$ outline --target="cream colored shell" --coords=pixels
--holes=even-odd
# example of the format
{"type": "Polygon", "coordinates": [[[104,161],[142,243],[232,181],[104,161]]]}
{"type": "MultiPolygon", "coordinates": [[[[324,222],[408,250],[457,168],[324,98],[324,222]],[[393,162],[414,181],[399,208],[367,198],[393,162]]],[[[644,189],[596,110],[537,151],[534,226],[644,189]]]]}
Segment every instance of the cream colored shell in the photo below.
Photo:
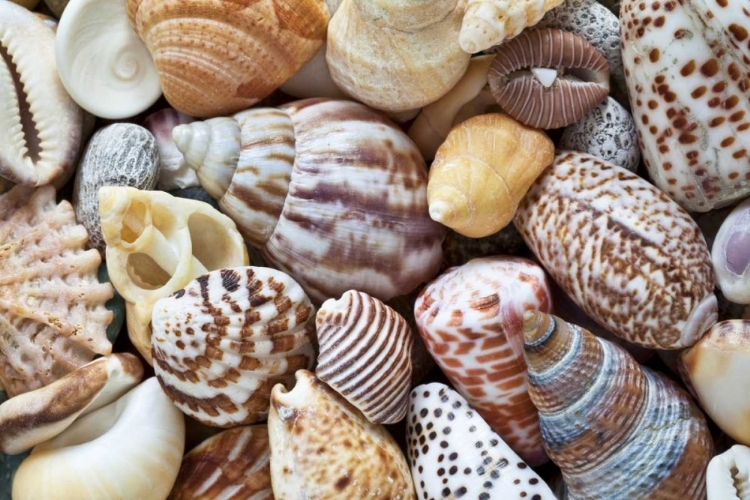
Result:
{"type": "Polygon", "coordinates": [[[736,445],[727,451],[714,457],[709,463],[706,474],[707,500],[750,500],[750,447],[736,445]]]}

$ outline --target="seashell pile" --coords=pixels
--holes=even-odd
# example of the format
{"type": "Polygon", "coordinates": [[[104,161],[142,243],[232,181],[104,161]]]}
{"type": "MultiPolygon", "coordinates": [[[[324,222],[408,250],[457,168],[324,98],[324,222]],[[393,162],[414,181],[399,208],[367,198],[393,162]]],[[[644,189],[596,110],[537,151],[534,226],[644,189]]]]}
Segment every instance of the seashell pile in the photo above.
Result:
{"type": "Polygon", "coordinates": [[[750,500],[750,99],[750,0],[0,0],[0,500],[418,500],[750,500]]]}

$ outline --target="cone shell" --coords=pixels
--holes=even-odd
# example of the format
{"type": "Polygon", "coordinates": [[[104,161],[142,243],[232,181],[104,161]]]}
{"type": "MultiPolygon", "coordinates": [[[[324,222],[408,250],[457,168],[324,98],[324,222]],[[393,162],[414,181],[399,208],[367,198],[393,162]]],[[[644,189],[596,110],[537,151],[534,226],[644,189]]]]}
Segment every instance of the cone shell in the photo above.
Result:
{"type": "Polygon", "coordinates": [[[717,284],[727,299],[738,304],[750,304],[750,200],[746,200],[734,208],[722,224],[713,243],[712,250],[712,260],[717,278],[717,284]]]}
{"type": "Polygon", "coordinates": [[[370,423],[359,411],[308,371],[300,369],[296,375],[297,382],[293,390],[287,392],[280,384],[273,388],[268,426],[271,451],[271,474],[275,500],[292,500],[302,498],[313,500],[349,500],[358,498],[415,500],[414,489],[406,460],[393,438],[381,425],[370,423]]]}
{"type": "Polygon", "coordinates": [[[472,260],[463,266],[450,269],[427,286],[418,297],[414,307],[419,332],[436,361],[458,392],[466,398],[493,430],[497,432],[519,456],[532,465],[538,465],[546,461],[541,439],[536,411],[527,394],[526,369],[523,359],[522,317],[525,310],[536,309],[548,312],[552,309],[551,295],[545,274],[541,268],[528,260],[512,257],[488,257],[472,260]]]}
{"type": "Polygon", "coordinates": [[[538,411],[542,435],[548,455],[561,469],[571,498],[594,498],[598,500],[620,500],[624,498],[654,499],[659,498],[698,500],[706,498],[705,469],[713,454],[713,443],[704,417],[686,393],[674,383],[639,365],[623,349],[557,317],[529,310],[524,316],[524,344],[529,380],[529,394],[538,411]]]}
{"type": "Polygon", "coordinates": [[[713,458],[708,465],[707,474],[707,500],[750,500],[750,448],[736,444],[729,450],[713,458]]]}
{"type": "Polygon", "coordinates": [[[714,294],[714,275],[707,247],[699,228],[686,212],[664,194],[636,175],[585,153],[560,152],[552,165],[536,181],[520,204],[514,222],[528,245],[551,276],[586,313],[606,329],[628,341],[648,348],[675,349],[692,345],[717,320],[717,303],[714,294]]]}

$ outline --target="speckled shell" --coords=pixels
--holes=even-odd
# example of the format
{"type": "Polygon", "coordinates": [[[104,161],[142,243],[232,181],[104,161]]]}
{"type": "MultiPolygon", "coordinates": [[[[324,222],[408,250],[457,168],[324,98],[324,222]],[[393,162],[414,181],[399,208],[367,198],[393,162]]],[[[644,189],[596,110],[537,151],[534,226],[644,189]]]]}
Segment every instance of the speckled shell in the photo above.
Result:
{"type": "Polygon", "coordinates": [[[73,191],[73,203],[77,220],[89,231],[89,245],[103,253],[106,246],[102,233],[99,212],[98,190],[103,186],[128,186],[143,190],[155,189],[159,176],[159,154],[154,136],[145,128],[129,123],[115,123],[96,132],[89,142],[79,164],[73,191]]]}
{"type": "Polygon", "coordinates": [[[405,418],[412,371],[411,356],[414,335],[403,317],[382,302],[364,293],[352,290],[345,292],[339,300],[330,299],[323,303],[316,317],[316,329],[320,352],[315,373],[318,378],[330,386],[361,411],[368,420],[374,423],[393,424],[405,418]]]}
{"type": "Polygon", "coordinates": [[[183,289],[155,303],[153,311],[151,340],[155,373],[166,393],[183,412],[205,424],[225,428],[256,423],[267,418],[270,391],[277,382],[292,386],[292,376],[297,369],[311,369],[314,362],[314,309],[301,287],[284,273],[269,268],[246,267],[213,271],[192,281],[183,289]]]}
{"type": "Polygon", "coordinates": [[[151,132],[156,140],[156,144],[159,154],[159,177],[157,185],[158,190],[166,191],[201,186],[194,170],[190,168],[172,138],[172,131],[176,126],[193,122],[193,118],[170,108],[166,108],[151,114],[143,121],[143,126],[151,132]]]}
{"type": "Polygon", "coordinates": [[[552,307],[551,297],[544,270],[527,259],[511,257],[488,257],[473,260],[463,266],[450,269],[427,286],[418,297],[414,306],[418,330],[436,361],[458,392],[465,397],[494,430],[503,438],[514,451],[531,465],[539,465],[547,460],[542,445],[535,409],[527,395],[526,374],[522,348],[522,317],[525,310],[534,309],[550,312],[552,307]]]}
{"type": "Polygon", "coordinates": [[[696,0],[688,2],[643,2],[639,0],[622,0],[621,7],[622,47],[632,111],[637,125],[644,162],[654,183],[687,210],[703,212],[727,205],[750,194],[750,156],[746,148],[750,140],[750,48],[747,44],[750,11],[744,1],[696,0]]]}
{"type": "Polygon", "coordinates": [[[729,450],[713,458],[709,463],[706,475],[707,493],[707,500],[750,500],[750,448],[736,444],[729,450]]]}
{"type": "Polygon", "coordinates": [[[721,225],[712,246],[712,260],[717,279],[717,284],[727,299],[738,304],[750,304],[750,200],[746,200],[733,209],[721,225]]]}
{"type": "Polygon", "coordinates": [[[548,455],[561,469],[571,498],[606,500],[639,499],[670,499],[701,500],[705,499],[705,469],[713,454],[713,443],[704,417],[686,393],[673,382],[641,366],[619,347],[559,318],[528,310],[524,317],[524,347],[529,379],[529,395],[538,409],[542,434],[548,455]]]}
{"type": "Polygon", "coordinates": [[[560,152],[555,161],[537,180],[521,203],[514,222],[528,245],[551,276],[586,313],[606,329],[630,342],[650,348],[675,349],[692,345],[716,320],[717,303],[714,294],[714,275],[707,247],[698,227],[685,211],[663,193],[633,173],[584,153],[560,152]]]}
{"type": "Polygon", "coordinates": [[[526,500],[555,500],[553,493],[532,469],[500,438],[460,395],[443,384],[433,383],[416,387],[411,393],[407,421],[407,453],[419,499],[437,500],[447,498],[489,499],[494,498],[526,500]]]}
{"type": "Polygon", "coordinates": [[[271,484],[270,469],[270,451],[267,428],[264,424],[254,426],[240,427],[225,431],[208,439],[197,446],[185,455],[178,475],[169,497],[170,500],[274,500],[271,484]]]}
{"type": "Polygon", "coordinates": [[[280,384],[273,388],[268,424],[271,453],[271,474],[275,500],[347,500],[367,498],[377,500],[416,500],[407,462],[395,441],[383,426],[371,423],[353,406],[306,370],[299,370],[296,374],[297,383],[289,393],[280,384]]]}

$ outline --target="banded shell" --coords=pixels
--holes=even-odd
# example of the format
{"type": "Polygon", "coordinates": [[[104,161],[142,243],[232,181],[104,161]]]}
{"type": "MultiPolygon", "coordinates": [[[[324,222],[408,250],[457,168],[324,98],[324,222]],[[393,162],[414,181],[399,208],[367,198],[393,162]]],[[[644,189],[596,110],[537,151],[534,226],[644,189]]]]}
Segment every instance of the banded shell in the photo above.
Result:
{"type": "Polygon", "coordinates": [[[534,128],[553,129],[567,126],[577,121],[606,98],[609,92],[609,66],[605,57],[582,37],[557,29],[541,29],[525,32],[499,47],[488,74],[488,81],[494,97],[504,111],[520,122],[534,128]]]}
{"type": "Polygon", "coordinates": [[[182,154],[178,149],[172,138],[172,131],[177,125],[191,123],[194,119],[171,108],[165,108],[150,115],[144,120],[143,124],[154,136],[159,153],[159,179],[157,185],[158,190],[168,191],[195,187],[200,185],[195,171],[189,167],[182,154]]]}
{"type": "Polygon", "coordinates": [[[736,444],[729,450],[713,458],[709,463],[706,475],[707,500],[750,500],[750,448],[736,444]]]}
{"type": "Polygon", "coordinates": [[[111,285],[98,283],[97,272],[101,259],[95,250],[84,251],[88,236],[84,227],[76,223],[72,206],[66,201],[56,204],[56,190],[51,186],[34,189],[18,186],[0,197],[0,324],[0,384],[11,397],[45,386],[89,362],[98,354],[108,355],[113,347],[106,336],[106,329],[114,315],[105,308],[105,302],[114,296],[111,285]]]}
{"type": "Polygon", "coordinates": [[[522,348],[522,317],[525,310],[536,309],[549,312],[553,306],[545,272],[538,266],[525,259],[513,257],[488,257],[473,260],[462,266],[447,270],[421,292],[414,306],[418,330],[436,361],[456,389],[519,456],[532,465],[538,465],[546,461],[538,425],[536,410],[527,394],[526,370],[522,348]]]}
{"type": "Polygon", "coordinates": [[[717,302],[714,293],[714,275],[707,247],[698,227],[685,211],[663,193],[633,173],[584,153],[560,152],[552,165],[537,180],[519,206],[514,222],[528,245],[551,276],[585,313],[610,332],[628,341],[648,348],[675,349],[693,345],[717,319],[717,302]]]}
{"type": "Polygon", "coordinates": [[[721,225],[712,246],[712,260],[717,279],[717,284],[726,298],[738,304],[750,304],[750,200],[746,200],[733,209],[721,225]]]}
{"type": "Polygon", "coordinates": [[[335,390],[360,411],[370,422],[389,424],[399,422],[405,417],[412,372],[412,359],[413,333],[404,319],[395,311],[380,301],[364,293],[352,290],[347,292],[338,300],[330,299],[323,303],[316,317],[316,330],[320,350],[315,376],[335,390]]]}
{"type": "Polygon", "coordinates": [[[527,311],[524,316],[524,346],[529,378],[529,395],[538,409],[542,435],[549,458],[561,468],[571,498],[594,498],[598,500],[620,500],[626,498],[678,498],[688,500],[702,500],[706,496],[705,470],[713,454],[713,443],[704,417],[686,393],[673,382],[641,366],[620,348],[556,317],[534,311],[527,311]]]}
{"type": "Polygon", "coordinates": [[[214,271],[199,277],[171,296],[160,300],[154,304],[152,346],[155,374],[167,395],[183,412],[207,425],[227,428],[259,422],[266,418],[272,386],[278,383],[291,386],[293,373],[299,369],[311,369],[314,363],[314,309],[301,287],[284,273],[270,268],[246,267],[214,271]]]}

